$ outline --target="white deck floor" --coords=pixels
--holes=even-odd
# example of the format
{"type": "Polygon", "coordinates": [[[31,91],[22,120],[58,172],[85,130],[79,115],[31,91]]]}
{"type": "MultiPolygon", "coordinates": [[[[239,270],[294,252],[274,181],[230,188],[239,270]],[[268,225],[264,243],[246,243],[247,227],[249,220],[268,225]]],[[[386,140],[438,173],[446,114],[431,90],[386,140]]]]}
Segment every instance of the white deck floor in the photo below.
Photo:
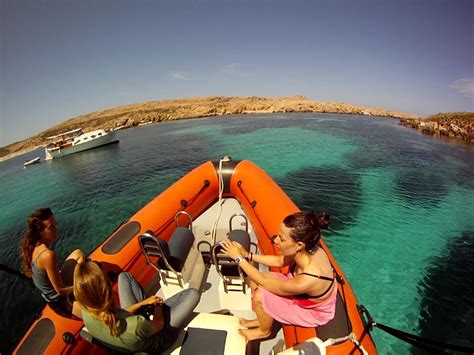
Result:
{"type": "MultiPolygon", "coordinates": [[[[240,318],[255,319],[256,315],[251,308],[251,302],[250,289],[247,288],[246,294],[240,291],[230,291],[226,293],[223,288],[222,281],[216,270],[216,266],[212,265],[207,266],[204,275],[204,279],[201,285],[201,298],[200,302],[195,310],[197,312],[210,313],[225,309],[229,310],[232,315],[240,318]]],[[[212,227],[215,223],[219,208],[217,203],[209,209],[193,222],[193,231],[195,238],[195,247],[200,241],[205,241],[212,245],[214,244],[212,240],[212,227]]],[[[245,214],[236,199],[225,199],[222,207],[217,225],[216,242],[225,239],[229,231],[229,219],[236,213],[245,214]]],[[[272,354],[272,348],[278,343],[284,343],[283,332],[280,328],[274,338],[253,345],[254,353],[258,353],[255,349],[259,349],[259,354],[264,355],[272,354]]],[[[180,290],[174,286],[168,286],[160,285],[162,287],[158,293],[162,297],[166,294],[174,293],[180,290]]],[[[244,219],[241,217],[235,217],[233,221],[233,229],[245,229],[244,219]]],[[[257,239],[251,225],[249,225],[249,234],[252,242],[257,244],[257,239]]]]}

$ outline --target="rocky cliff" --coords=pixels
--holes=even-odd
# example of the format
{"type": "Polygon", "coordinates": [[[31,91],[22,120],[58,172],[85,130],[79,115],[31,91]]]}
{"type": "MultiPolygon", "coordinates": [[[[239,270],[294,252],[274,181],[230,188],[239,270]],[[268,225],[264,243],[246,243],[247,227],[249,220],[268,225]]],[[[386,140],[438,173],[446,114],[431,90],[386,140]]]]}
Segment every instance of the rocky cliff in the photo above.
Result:
{"type": "Polygon", "coordinates": [[[445,137],[456,138],[470,143],[474,143],[474,112],[456,112],[454,113],[440,113],[424,119],[402,119],[400,122],[401,125],[418,129],[423,133],[433,135],[439,137],[445,137]]]}
{"type": "Polygon", "coordinates": [[[203,97],[158,101],[126,105],[82,115],[68,120],[60,124],[50,128],[28,139],[14,143],[0,149],[0,157],[4,159],[46,144],[47,137],[80,127],[87,131],[102,128],[106,130],[128,128],[141,124],[191,118],[243,114],[307,112],[324,113],[333,113],[382,116],[411,119],[417,116],[376,108],[364,107],[341,103],[332,103],[309,100],[302,96],[283,98],[243,97],[203,97]]]}

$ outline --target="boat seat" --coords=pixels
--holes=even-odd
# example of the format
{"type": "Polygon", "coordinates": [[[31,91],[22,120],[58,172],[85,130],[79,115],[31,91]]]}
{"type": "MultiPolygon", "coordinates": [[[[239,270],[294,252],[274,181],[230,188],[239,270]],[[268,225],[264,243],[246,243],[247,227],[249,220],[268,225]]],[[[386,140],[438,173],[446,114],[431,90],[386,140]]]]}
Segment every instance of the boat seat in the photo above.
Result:
{"type": "Polygon", "coordinates": [[[166,285],[170,278],[172,278],[178,281],[179,285],[183,288],[182,272],[188,255],[194,241],[194,237],[189,229],[180,227],[174,231],[169,243],[160,237],[154,236],[153,232],[148,231],[140,236],[138,240],[142,251],[144,254],[148,264],[155,268],[159,273],[161,278],[166,285]]]}
{"type": "Polygon", "coordinates": [[[121,349],[113,347],[110,345],[103,342],[102,342],[96,338],[90,333],[89,332],[86,327],[83,327],[80,331],[80,336],[85,340],[94,345],[105,352],[107,354],[129,354],[133,352],[128,351],[125,349],[121,349]]]}
{"type": "Polygon", "coordinates": [[[327,323],[316,328],[317,335],[320,339],[324,341],[330,338],[334,338],[334,339],[346,336],[352,332],[352,326],[341,296],[338,291],[336,299],[336,304],[335,315],[333,319],[327,323]]]}
{"type": "MultiPolygon", "coordinates": [[[[211,249],[211,257],[214,264],[216,266],[216,270],[223,281],[224,290],[227,294],[230,291],[241,291],[246,294],[245,274],[238,266],[235,261],[223,253],[223,249],[219,241],[211,249]]],[[[229,241],[235,241],[242,245],[246,251],[250,251],[250,238],[247,227],[248,223],[246,217],[240,214],[235,214],[230,219],[229,225],[230,231],[228,237],[229,241]],[[239,216],[245,218],[245,224],[246,230],[236,229],[232,229],[232,222],[233,218],[239,216]]]]}
{"type": "MultiPolygon", "coordinates": [[[[336,339],[344,337],[348,335],[352,332],[352,325],[341,295],[339,291],[338,291],[336,299],[336,306],[334,318],[326,324],[313,328],[308,328],[287,324],[283,325],[284,331],[285,333],[296,334],[309,334],[310,330],[314,329],[318,338],[323,341],[325,341],[330,338],[336,339]]],[[[303,340],[297,338],[295,342],[300,342],[303,340]]]]}
{"type": "Polygon", "coordinates": [[[183,227],[177,227],[174,232],[168,243],[169,247],[169,261],[173,267],[177,271],[182,271],[183,268],[188,255],[194,243],[195,238],[191,230],[187,228],[183,227]]]}
{"type": "MultiPolygon", "coordinates": [[[[198,313],[185,328],[185,335],[179,347],[174,349],[170,354],[172,355],[187,354],[246,354],[246,340],[239,332],[240,326],[238,317],[227,315],[211,313],[198,313]]],[[[168,352],[163,353],[168,354],[168,352]]]]}
{"type": "Polygon", "coordinates": [[[80,336],[85,340],[94,345],[100,349],[107,354],[113,354],[111,355],[120,354],[129,354],[142,355],[146,355],[149,353],[141,352],[134,352],[127,349],[116,347],[106,343],[96,338],[90,333],[86,327],[83,327],[80,331],[80,336]]]}
{"type": "Polygon", "coordinates": [[[35,353],[43,353],[53,339],[56,333],[55,327],[53,322],[48,318],[43,318],[36,324],[25,340],[17,350],[16,354],[23,355],[29,355],[35,353]]]}
{"type": "MultiPolygon", "coordinates": [[[[173,285],[179,286],[179,289],[170,288],[170,292],[174,293],[189,286],[198,289],[200,288],[204,274],[205,269],[201,254],[194,246],[195,237],[192,232],[190,223],[188,227],[177,226],[168,242],[161,238],[154,235],[152,231],[148,231],[138,237],[139,244],[148,264],[152,266],[159,274],[164,286],[173,285]]],[[[185,211],[180,211],[176,216],[176,221],[178,221],[178,215],[185,214],[191,221],[191,217],[185,211]]]]}
{"type": "MultiPolygon", "coordinates": [[[[160,354],[169,354],[173,355],[186,354],[245,354],[246,344],[245,338],[239,332],[240,326],[238,317],[227,315],[212,313],[198,313],[185,328],[181,328],[174,343],[170,345],[168,349],[162,350],[160,354]]],[[[85,340],[96,346],[106,353],[111,354],[128,354],[133,353],[128,350],[112,346],[97,339],[88,331],[86,327],[83,327],[80,332],[81,337],[85,340]]],[[[134,354],[144,355],[144,352],[134,354]]]]}

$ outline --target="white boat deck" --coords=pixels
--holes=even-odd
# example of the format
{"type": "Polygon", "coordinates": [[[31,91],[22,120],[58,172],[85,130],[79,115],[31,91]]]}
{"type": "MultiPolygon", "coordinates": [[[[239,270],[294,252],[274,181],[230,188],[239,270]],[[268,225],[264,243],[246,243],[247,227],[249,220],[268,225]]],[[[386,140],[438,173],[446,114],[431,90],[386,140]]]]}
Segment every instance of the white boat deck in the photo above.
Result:
{"type": "MultiPolygon", "coordinates": [[[[233,291],[225,292],[222,280],[216,269],[215,265],[211,264],[205,266],[205,270],[203,280],[200,287],[201,293],[201,299],[195,311],[203,314],[207,314],[224,310],[228,310],[233,317],[227,317],[231,321],[235,323],[237,318],[255,319],[257,315],[252,311],[250,290],[247,286],[246,292],[238,291],[233,291]]],[[[212,226],[216,223],[216,242],[223,240],[227,237],[229,230],[229,222],[231,217],[236,213],[245,214],[236,199],[223,199],[221,212],[217,203],[210,208],[192,223],[193,231],[195,238],[195,246],[204,241],[212,245],[214,244],[212,234],[212,226]],[[214,222],[219,214],[218,223],[214,222]]],[[[247,349],[247,354],[271,354],[273,347],[277,344],[284,343],[283,331],[275,328],[274,337],[268,340],[259,342],[253,342],[247,349]]],[[[160,281],[160,289],[157,294],[165,298],[180,291],[180,287],[175,285],[168,284],[167,287],[160,281]]],[[[245,223],[243,217],[235,217],[233,220],[233,229],[245,229],[245,223]]],[[[257,244],[257,239],[255,234],[251,225],[249,225],[248,230],[250,237],[252,243],[257,244]]],[[[234,331],[233,337],[244,339],[240,334],[234,331]]],[[[200,251],[207,251],[204,245],[200,251]]],[[[196,319],[192,322],[202,322],[196,319]]],[[[237,354],[232,351],[228,354],[237,354]]],[[[267,271],[263,267],[261,271],[267,271]]],[[[238,321],[234,326],[238,326],[238,321]]]]}

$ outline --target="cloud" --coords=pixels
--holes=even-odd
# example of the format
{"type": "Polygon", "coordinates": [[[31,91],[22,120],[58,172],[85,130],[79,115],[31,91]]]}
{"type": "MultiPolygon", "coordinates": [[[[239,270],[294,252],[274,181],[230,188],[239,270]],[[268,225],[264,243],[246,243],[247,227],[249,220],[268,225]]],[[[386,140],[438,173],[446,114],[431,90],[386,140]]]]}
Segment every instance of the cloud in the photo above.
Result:
{"type": "Polygon", "coordinates": [[[455,81],[451,84],[448,86],[463,95],[469,97],[474,97],[474,78],[462,78],[455,81]]]}
{"type": "Polygon", "coordinates": [[[221,72],[231,75],[243,77],[247,77],[248,76],[248,72],[246,70],[246,66],[242,64],[238,63],[232,63],[224,65],[221,69],[221,72]]]}
{"type": "Polygon", "coordinates": [[[177,80],[188,81],[193,79],[189,76],[189,75],[181,73],[174,72],[170,72],[169,75],[172,78],[177,80]]]}

